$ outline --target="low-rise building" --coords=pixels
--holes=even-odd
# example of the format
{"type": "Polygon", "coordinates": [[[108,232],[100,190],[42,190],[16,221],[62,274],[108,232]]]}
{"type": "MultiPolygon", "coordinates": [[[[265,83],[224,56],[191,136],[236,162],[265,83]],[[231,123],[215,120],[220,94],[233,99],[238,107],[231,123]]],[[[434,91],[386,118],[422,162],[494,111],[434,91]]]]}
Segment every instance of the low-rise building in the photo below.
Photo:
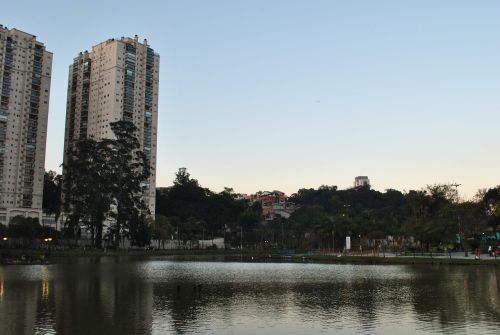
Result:
{"type": "Polygon", "coordinates": [[[292,202],[287,202],[287,197],[284,192],[275,190],[273,191],[259,191],[254,195],[250,196],[250,203],[259,202],[262,208],[262,215],[264,219],[270,221],[276,218],[281,217],[287,219],[289,218],[291,213],[295,210],[295,206],[292,202]]]}

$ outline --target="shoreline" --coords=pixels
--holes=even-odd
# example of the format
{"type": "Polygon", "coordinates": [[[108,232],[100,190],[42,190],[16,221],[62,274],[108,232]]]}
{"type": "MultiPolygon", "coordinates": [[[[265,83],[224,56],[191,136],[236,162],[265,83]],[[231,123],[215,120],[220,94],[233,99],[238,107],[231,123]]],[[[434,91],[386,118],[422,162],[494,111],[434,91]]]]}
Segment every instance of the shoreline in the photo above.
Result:
{"type": "Polygon", "coordinates": [[[488,256],[476,260],[472,254],[469,258],[452,258],[444,256],[388,256],[349,255],[301,254],[284,256],[274,251],[236,250],[142,250],[138,249],[122,250],[100,250],[92,249],[88,250],[78,249],[57,250],[39,249],[0,249],[0,265],[46,265],[60,263],[73,258],[94,258],[107,257],[137,259],[164,257],[170,257],[182,260],[225,261],[258,262],[271,262],[280,263],[284,262],[301,263],[344,264],[369,265],[412,265],[416,264],[437,265],[479,265],[500,266],[500,257],[495,259],[488,256]]]}

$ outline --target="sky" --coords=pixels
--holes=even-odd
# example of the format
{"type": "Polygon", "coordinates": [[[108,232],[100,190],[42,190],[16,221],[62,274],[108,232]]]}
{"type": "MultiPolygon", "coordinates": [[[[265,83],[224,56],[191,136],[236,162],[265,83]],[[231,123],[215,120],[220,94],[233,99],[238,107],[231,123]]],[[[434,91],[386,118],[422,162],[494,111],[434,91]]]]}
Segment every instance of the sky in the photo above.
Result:
{"type": "Polygon", "coordinates": [[[253,193],[260,190],[281,190],[290,195],[301,188],[316,188],[322,185],[337,185],[340,189],[352,187],[355,175],[368,175],[374,189],[382,191],[391,188],[406,191],[437,183],[458,182],[461,197],[471,199],[478,189],[500,185],[500,19],[500,1],[423,0],[413,1],[365,0],[345,1],[325,0],[233,0],[93,1],[37,1],[15,0],[0,5],[0,24],[34,34],[54,54],[45,170],[61,171],[66,107],[68,68],[78,53],[110,38],[125,36],[145,38],[161,58],[160,65],[157,186],[170,186],[179,167],[183,167],[204,186],[218,192],[228,186],[241,193],[253,193]]]}

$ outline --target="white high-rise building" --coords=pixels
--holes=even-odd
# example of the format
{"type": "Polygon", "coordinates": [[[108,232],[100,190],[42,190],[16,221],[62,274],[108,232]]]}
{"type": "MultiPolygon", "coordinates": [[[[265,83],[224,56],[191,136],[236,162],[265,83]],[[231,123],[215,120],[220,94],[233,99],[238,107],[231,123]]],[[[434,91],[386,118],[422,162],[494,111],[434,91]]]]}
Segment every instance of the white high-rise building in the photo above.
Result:
{"type": "Polygon", "coordinates": [[[48,113],[52,64],[52,53],[46,50],[44,44],[36,40],[36,36],[27,33],[16,29],[9,29],[0,25],[0,223],[8,224],[11,218],[18,215],[38,218],[42,222],[42,201],[48,113]]]}
{"type": "Polygon", "coordinates": [[[149,159],[151,172],[147,188],[143,196],[153,216],[155,212],[155,192],[157,125],[159,74],[159,65],[160,57],[148,44],[146,39],[142,44],[135,38],[110,39],[93,47],[91,52],[82,52],[75,58],[73,64],[69,66],[68,91],[65,138],[65,152],[78,139],[88,137],[96,140],[114,137],[109,123],[121,120],[131,121],[138,129],[138,133],[141,149],[149,159]]]}

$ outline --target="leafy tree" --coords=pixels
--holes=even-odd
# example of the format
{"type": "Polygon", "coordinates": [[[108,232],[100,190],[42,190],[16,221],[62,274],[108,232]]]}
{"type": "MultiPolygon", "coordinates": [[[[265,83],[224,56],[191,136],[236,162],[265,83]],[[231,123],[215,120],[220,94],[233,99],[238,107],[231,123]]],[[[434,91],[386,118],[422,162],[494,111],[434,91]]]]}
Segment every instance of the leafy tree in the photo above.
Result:
{"type": "Polygon", "coordinates": [[[53,171],[46,171],[44,175],[43,201],[43,212],[50,215],[54,215],[57,222],[61,212],[61,194],[62,180],[62,176],[53,171]]]}
{"type": "Polygon", "coordinates": [[[143,247],[150,244],[151,236],[151,231],[152,219],[149,220],[144,213],[139,214],[139,212],[135,212],[132,217],[128,221],[129,229],[128,234],[130,237],[131,245],[134,246],[143,247]]]}
{"type": "Polygon", "coordinates": [[[1,224],[0,225],[0,237],[5,237],[7,235],[8,229],[5,225],[1,224]]]}
{"type": "Polygon", "coordinates": [[[111,156],[110,149],[106,142],[100,142],[90,139],[81,139],[75,143],[70,150],[66,164],[64,167],[65,176],[63,181],[65,193],[65,208],[70,214],[67,219],[67,224],[73,226],[83,224],[91,233],[92,240],[95,247],[102,247],[103,231],[103,223],[111,208],[113,202],[112,193],[112,185],[111,181],[113,177],[111,169],[109,167],[109,160],[111,156]]]}
{"type": "Polygon", "coordinates": [[[462,247],[462,249],[467,250],[471,248],[474,249],[470,243],[471,239],[478,240],[481,234],[488,226],[488,219],[486,214],[483,209],[483,205],[479,202],[469,201],[458,203],[456,206],[457,229],[457,237],[462,247]]]}
{"type": "Polygon", "coordinates": [[[196,179],[192,178],[185,168],[180,168],[177,172],[172,186],[158,190],[156,200],[157,215],[163,215],[171,219],[176,217],[179,223],[176,227],[183,241],[193,240],[198,238],[207,237],[225,236],[227,231],[236,231],[241,213],[245,211],[246,205],[244,201],[235,199],[237,196],[231,188],[225,188],[221,193],[215,193],[201,186],[196,179]]]}
{"type": "Polygon", "coordinates": [[[8,233],[10,237],[15,238],[19,238],[23,240],[23,245],[32,245],[34,241],[40,234],[41,226],[40,226],[38,218],[29,218],[22,216],[16,216],[11,218],[8,229],[8,233]]]}
{"type": "Polygon", "coordinates": [[[158,242],[158,248],[160,248],[162,243],[164,247],[164,242],[173,238],[175,232],[174,228],[170,222],[168,218],[162,215],[156,215],[155,219],[152,226],[152,239],[157,240],[158,242]]]}
{"type": "Polygon", "coordinates": [[[135,234],[139,234],[142,228],[143,216],[147,216],[148,210],[143,200],[143,192],[150,174],[148,162],[143,152],[139,150],[140,145],[136,137],[136,128],[131,122],[125,121],[112,122],[111,127],[115,135],[115,139],[106,139],[98,141],[88,138],[77,141],[69,150],[68,158],[64,168],[64,177],[63,182],[65,198],[64,207],[69,214],[66,222],[68,232],[77,232],[82,223],[91,234],[94,247],[101,247],[104,233],[104,220],[109,217],[114,219],[109,230],[109,236],[114,245],[118,246],[123,236],[129,236],[131,225],[135,234]]]}
{"type": "Polygon", "coordinates": [[[495,231],[500,223],[500,185],[493,188],[488,189],[484,195],[482,200],[482,204],[489,219],[488,219],[490,227],[495,231]]]}
{"type": "Polygon", "coordinates": [[[136,136],[137,129],[132,122],[124,121],[119,121],[109,124],[116,138],[112,140],[102,140],[105,144],[110,152],[110,157],[108,161],[108,167],[112,172],[111,178],[109,179],[112,199],[115,206],[114,210],[110,214],[114,221],[110,229],[114,245],[118,246],[122,237],[128,235],[128,231],[133,224],[133,233],[138,234],[137,229],[146,229],[141,227],[144,223],[144,217],[149,211],[143,197],[150,174],[149,162],[146,156],[140,149],[140,144],[136,136]]]}
{"type": "Polygon", "coordinates": [[[331,218],[324,210],[321,206],[317,205],[307,206],[302,207],[293,213],[290,218],[292,234],[291,246],[307,249],[320,247],[322,245],[327,246],[332,239],[331,235],[333,224],[331,218]]]}
{"type": "Polygon", "coordinates": [[[238,246],[241,244],[248,245],[252,244],[256,245],[259,241],[258,237],[256,232],[262,221],[262,206],[260,202],[255,202],[249,206],[240,214],[238,218],[238,225],[231,228],[234,233],[232,236],[233,240],[233,244],[238,246]]]}
{"type": "Polygon", "coordinates": [[[224,233],[227,228],[235,230],[241,214],[245,211],[247,204],[245,201],[239,201],[235,199],[236,195],[232,192],[228,192],[228,187],[225,190],[219,193],[210,193],[206,202],[206,209],[204,215],[207,224],[206,228],[212,235],[224,233]]]}
{"type": "Polygon", "coordinates": [[[157,213],[169,217],[176,217],[183,221],[187,220],[190,217],[203,218],[205,214],[210,191],[201,187],[196,179],[192,179],[185,168],[180,168],[174,180],[173,186],[161,190],[157,192],[156,202],[157,213]]]}
{"type": "Polygon", "coordinates": [[[400,233],[406,236],[412,236],[424,244],[427,251],[429,251],[432,245],[438,245],[441,243],[453,243],[457,241],[457,237],[464,228],[460,226],[459,213],[459,202],[458,193],[455,186],[450,184],[434,184],[421,191],[411,191],[405,196],[406,204],[406,212],[403,219],[404,223],[400,229],[400,233]]]}

